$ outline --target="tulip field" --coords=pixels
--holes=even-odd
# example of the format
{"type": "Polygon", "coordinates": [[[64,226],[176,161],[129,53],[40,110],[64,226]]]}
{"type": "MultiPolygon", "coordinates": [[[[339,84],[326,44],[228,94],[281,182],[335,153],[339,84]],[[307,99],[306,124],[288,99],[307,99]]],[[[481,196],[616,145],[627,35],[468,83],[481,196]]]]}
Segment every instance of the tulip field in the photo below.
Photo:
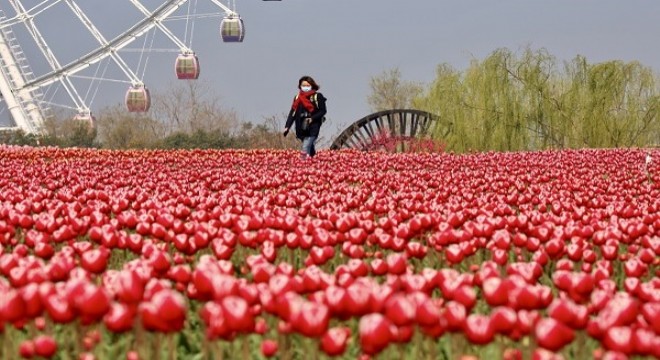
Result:
{"type": "Polygon", "coordinates": [[[0,146],[0,359],[297,359],[660,359],[660,149],[562,150],[504,153],[365,153],[351,150],[323,151],[313,160],[303,160],[292,150],[147,150],[123,151],[0,146]]]}

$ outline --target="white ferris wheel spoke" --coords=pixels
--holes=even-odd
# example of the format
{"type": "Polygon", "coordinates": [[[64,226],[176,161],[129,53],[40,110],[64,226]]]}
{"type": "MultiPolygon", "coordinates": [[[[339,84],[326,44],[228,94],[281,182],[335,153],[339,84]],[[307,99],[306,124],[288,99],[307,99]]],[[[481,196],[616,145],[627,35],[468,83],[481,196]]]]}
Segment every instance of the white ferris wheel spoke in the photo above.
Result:
{"type": "Polygon", "coordinates": [[[170,0],[165,2],[158,8],[152,12],[152,16],[146,18],[134,25],[122,34],[95,50],[62,67],[60,70],[51,72],[38,77],[32,81],[26,82],[24,88],[30,90],[42,87],[53,83],[61,76],[67,76],[74,74],[91,65],[92,65],[118,51],[131,43],[139,37],[156,26],[155,22],[163,20],[173,13],[188,0],[170,0]]]}
{"type": "Polygon", "coordinates": [[[183,61],[190,61],[191,54],[198,70],[197,58],[191,48],[195,26],[195,19],[225,16],[221,24],[222,40],[228,43],[243,40],[225,40],[225,19],[234,23],[237,17],[242,30],[242,21],[235,9],[235,0],[209,0],[221,11],[197,12],[198,0],[157,0],[157,6],[148,6],[149,0],[129,0],[123,7],[138,9],[140,20],[108,39],[93,20],[92,11],[79,0],[0,0],[0,7],[13,9],[14,13],[8,18],[0,8],[0,91],[5,107],[0,106],[0,111],[8,110],[18,128],[30,133],[42,133],[46,114],[51,114],[46,104],[74,110],[91,117],[90,105],[98,93],[101,82],[128,83],[132,85],[125,96],[128,111],[143,111],[129,104],[129,95],[146,96],[149,103],[148,91],[142,82],[151,52],[158,52],[180,52],[175,64],[177,79],[197,79],[183,70],[179,70],[179,64],[183,61]],[[91,50],[82,50],[63,65],[63,57],[57,50],[57,42],[48,38],[51,34],[42,23],[50,15],[47,11],[57,5],[66,5],[65,13],[70,17],[72,13],[80,22],[96,43],[91,50]],[[28,62],[27,54],[40,54],[44,57],[34,73],[28,62]],[[167,38],[165,47],[173,46],[169,49],[154,49],[156,34],[162,32],[167,38]],[[121,52],[139,52],[139,60],[137,66],[127,59],[133,58],[121,52]],[[142,49],[129,47],[139,37],[145,37],[142,49]],[[176,26],[170,21],[185,20],[185,34],[176,26]],[[28,38],[30,47],[24,51],[19,40],[22,36],[28,38]],[[116,65],[119,71],[107,77],[108,64],[116,65]],[[177,15],[177,11],[188,2],[187,13],[177,15]],[[89,82],[88,90],[79,87],[81,82],[89,82]],[[18,25],[23,33],[15,34],[13,27],[18,25]],[[93,66],[93,76],[85,69],[93,66]],[[67,106],[55,98],[64,100],[67,106]],[[122,80],[110,78],[119,76],[122,80]],[[147,56],[144,64],[142,56],[147,56]]]}
{"type": "MultiPolygon", "coordinates": [[[[104,48],[109,46],[109,43],[98,29],[87,16],[73,0],[65,0],[65,2],[79,19],[80,19],[94,37],[104,48]]],[[[112,50],[108,53],[118,66],[132,82],[136,84],[141,82],[141,81],[125,62],[117,53],[115,49],[110,49],[112,50]]]]}
{"type": "Polygon", "coordinates": [[[28,10],[20,13],[17,12],[17,15],[11,18],[6,19],[0,22],[0,28],[4,28],[19,24],[23,22],[27,19],[33,18],[37,16],[62,1],[63,0],[45,0],[40,3],[34,6],[28,10]]]}
{"type": "MultiPolygon", "coordinates": [[[[24,23],[28,31],[49,64],[52,70],[58,71],[62,66],[46,42],[40,31],[39,31],[34,22],[35,15],[33,16],[24,16],[25,21],[24,23]]],[[[87,110],[83,100],[78,93],[75,87],[67,77],[63,77],[61,80],[66,92],[74,103],[76,107],[82,111],[89,111],[87,110]]],[[[21,2],[17,0],[8,0],[18,15],[19,14],[26,14],[27,12],[21,2]]]]}
{"type": "MultiPolygon", "coordinates": [[[[190,49],[164,25],[162,23],[159,19],[158,21],[155,21],[155,26],[165,34],[175,45],[179,47],[181,52],[186,53],[192,52],[190,49]]],[[[136,8],[146,16],[150,17],[153,15],[149,10],[145,8],[139,0],[129,0],[136,8]]]]}
{"type": "Polygon", "coordinates": [[[222,9],[228,14],[226,15],[236,15],[235,11],[231,9],[218,0],[211,0],[211,2],[212,2],[222,9]]]}

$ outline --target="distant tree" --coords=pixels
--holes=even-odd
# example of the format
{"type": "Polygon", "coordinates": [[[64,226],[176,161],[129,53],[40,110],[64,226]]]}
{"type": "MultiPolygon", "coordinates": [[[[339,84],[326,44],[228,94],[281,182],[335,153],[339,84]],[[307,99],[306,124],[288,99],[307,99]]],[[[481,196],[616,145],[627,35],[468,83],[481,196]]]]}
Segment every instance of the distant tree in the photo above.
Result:
{"type": "Polygon", "coordinates": [[[43,133],[37,137],[39,145],[49,146],[70,147],[98,147],[99,145],[96,141],[96,127],[90,122],[83,120],[76,119],[69,111],[56,111],[45,119],[43,126],[43,133]]]}
{"type": "Polygon", "coordinates": [[[182,132],[177,132],[165,137],[154,146],[158,148],[175,149],[223,149],[235,147],[238,142],[235,136],[228,133],[219,131],[209,132],[202,130],[198,130],[190,134],[182,132]]]}
{"type": "Polygon", "coordinates": [[[97,116],[97,127],[98,139],[103,148],[115,149],[148,148],[152,147],[165,137],[164,124],[146,114],[140,114],[128,113],[124,108],[123,104],[119,104],[114,106],[103,109],[97,116]]]}
{"type": "Polygon", "coordinates": [[[660,82],[652,70],[635,61],[627,63],[620,61],[611,61],[589,65],[583,57],[579,57],[566,66],[571,75],[570,82],[572,86],[563,94],[565,106],[572,110],[573,118],[572,130],[567,137],[568,145],[574,147],[618,147],[641,146],[657,143],[660,138],[660,82]]]}
{"type": "Polygon", "coordinates": [[[288,136],[284,138],[282,131],[283,125],[280,117],[276,116],[271,116],[264,119],[262,123],[256,125],[250,122],[243,123],[239,131],[236,135],[237,147],[242,148],[261,148],[284,149],[297,148],[299,143],[295,136],[295,131],[292,130],[288,136]]]}
{"type": "Polygon", "coordinates": [[[192,81],[178,82],[163,93],[155,93],[153,97],[153,103],[149,114],[152,118],[157,119],[163,124],[163,129],[167,135],[177,132],[193,133],[199,130],[210,133],[219,131],[229,133],[238,125],[238,117],[234,111],[225,109],[220,105],[219,97],[215,95],[209,86],[202,81],[192,81]]]}
{"type": "Polygon", "coordinates": [[[21,129],[16,130],[4,130],[0,131],[0,144],[12,145],[25,146],[35,146],[39,145],[39,137],[35,135],[31,134],[27,134],[21,129]]]}
{"type": "Polygon", "coordinates": [[[423,90],[423,86],[415,82],[402,80],[400,71],[397,67],[386,71],[377,76],[372,77],[370,81],[371,94],[368,97],[368,103],[374,112],[385,110],[395,109],[410,108],[412,104],[412,100],[419,95],[423,90]]]}

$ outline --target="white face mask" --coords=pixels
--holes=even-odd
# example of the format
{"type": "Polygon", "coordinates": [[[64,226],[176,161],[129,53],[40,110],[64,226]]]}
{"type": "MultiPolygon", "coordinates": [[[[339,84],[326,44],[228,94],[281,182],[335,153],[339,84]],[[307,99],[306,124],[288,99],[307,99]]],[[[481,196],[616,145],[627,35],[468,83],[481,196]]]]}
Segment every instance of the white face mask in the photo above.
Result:
{"type": "Polygon", "coordinates": [[[307,92],[312,90],[312,87],[310,86],[301,86],[301,88],[300,88],[303,92],[307,92]]]}

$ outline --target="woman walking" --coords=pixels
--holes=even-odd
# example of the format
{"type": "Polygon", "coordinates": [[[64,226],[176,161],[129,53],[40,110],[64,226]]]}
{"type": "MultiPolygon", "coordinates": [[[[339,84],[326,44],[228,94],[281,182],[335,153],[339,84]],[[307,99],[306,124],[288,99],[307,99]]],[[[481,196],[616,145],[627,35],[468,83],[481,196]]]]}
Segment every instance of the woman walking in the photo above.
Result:
{"type": "Polygon", "coordinates": [[[306,159],[313,158],[316,154],[315,143],[318,138],[321,126],[325,119],[326,109],[326,99],[319,91],[319,86],[311,76],[304,76],[299,79],[298,84],[299,92],[294,98],[291,108],[288,115],[284,131],[284,136],[286,136],[293,125],[295,125],[295,129],[296,137],[302,141],[302,149],[301,158],[306,159]]]}

